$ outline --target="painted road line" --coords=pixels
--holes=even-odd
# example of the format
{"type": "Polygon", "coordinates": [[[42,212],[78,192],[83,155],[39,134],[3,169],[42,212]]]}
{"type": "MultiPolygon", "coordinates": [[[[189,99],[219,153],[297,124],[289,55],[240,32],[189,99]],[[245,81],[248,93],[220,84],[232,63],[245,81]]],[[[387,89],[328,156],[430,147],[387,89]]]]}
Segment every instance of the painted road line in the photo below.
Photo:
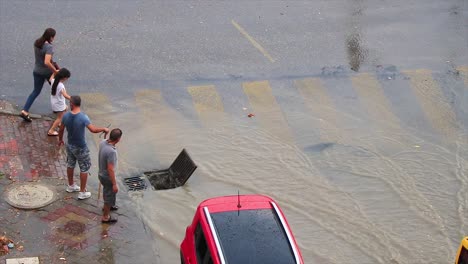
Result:
{"type": "Polygon", "coordinates": [[[452,137],[457,137],[457,132],[458,128],[456,124],[456,120],[455,115],[449,104],[445,99],[444,95],[440,88],[432,76],[431,71],[423,69],[418,70],[412,70],[404,71],[402,72],[410,78],[410,84],[427,118],[436,130],[444,135],[452,137]]]}
{"type": "Polygon", "coordinates": [[[86,113],[88,109],[92,110],[94,116],[95,115],[99,115],[108,114],[112,112],[112,104],[108,97],[105,94],[101,93],[81,93],[80,96],[82,100],[81,105],[81,107],[85,113],[86,113]]]}
{"type": "Polygon", "coordinates": [[[270,60],[270,62],[274,63],[275,61],[269,53],[252,37],[248,34],[246,30],[241,27],[236,21],[232,20],[231,21],[231,22],[242,35],[250,41],[252,45],[260,51],[264,56],[270,60]]]}
{"type": "Polygon", "coordinates": [[[251,106],[254,111],[255,116],[254,118],[258,119],[259,124],[269,133],[289,143],[293,143],[293,139],[292,134],[280,108],[275,98],[272,93],[272,90],[268,81],[257,81],[255,82],[246,82],[242,84],[244,92],[248,98],[251,106]]]}
{"type": "Polygon", "coordinates": [[[321,141],[326,142],[349,143],[345,138],[342,132],[346,130],[337,126],[342,123],[341,119],[336,107],[327,93],[321,80],[317,78],[305,78],[307,79],[295,80],[295,85],[304,99],[305,104],[312,112],[316,118],[318,127],[320,130],[320,137],[321,141]]]}
{"type": "Polygon", "coordinates": [[[363,73],[351,78],[354,89],[358,94],[360,100],[367,111],[369,116],[381,127],[381,131],[388,131],[388,127],[400,132],[401,133],[401,123],[398,117],[392,112],[390,103],[387,99],[381,86],[377,79],[372,75],[368,73],[363,73]]]}
{"type": "Polygon", "coordinates": [[[214,85],[208,85],[206,86],[191,86],[187,88],[189,93],[192,97],[193,102],[196,110],[200,119],[206,124],[213,124],[220,121],[225,121],[224,109],[222,101],[214,85]]]}
{"type": "Polygon", "coordinates": [[[461,66],[456,69],[460,72],[463,79],[464,80],[465,88],[468,89],[468,66],[461,66]]]}
{"type": "MultiPolygon", "coordinates": [[[[106,95],[102,93],[81,93],[80,96],[82,100],[81,105],[84,113],[88,115],[91,120],[92,124],[99,127],[106,127],[110,124],[111,125],[110,130],[118,125],[115,124],[114,115],[112,114],[113,108],[112,103],[106,95]]],[[[99,139],[100,134],[93,134],[93,139],[97,146],[102,139],[103,141],[103,135],[99,139]]]]}
{"type": "Polygon", "coordinates": [[[146,138],[145,140],[147,144],[151,144],[155,147],[159,157],[164,162],[169,161],[173,158],[174,154],[181,150],[180,145],[173,142],[177,142],[176,137],[183,134],[182,131],[188,131],[188,129],[179,125],[178,122],[181,118],[166,102],[162,96],[160,90],[154,89],[146,89],[144,90],[140,90],[135,93],[135,98],[136,104],[139,108],[141,113],[140,121],[139,125],[144,132],[141,136],[146,138]]]}

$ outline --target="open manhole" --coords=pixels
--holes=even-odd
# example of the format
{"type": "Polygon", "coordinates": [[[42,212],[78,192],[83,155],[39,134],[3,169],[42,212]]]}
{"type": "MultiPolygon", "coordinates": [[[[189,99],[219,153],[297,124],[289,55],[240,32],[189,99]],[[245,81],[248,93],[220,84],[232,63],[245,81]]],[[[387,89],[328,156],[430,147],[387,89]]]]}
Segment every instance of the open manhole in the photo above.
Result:
{"type": "Polygon", "coordinates": [[[40,183],[26,182],[28,183],[14,184],[9,186],[4,193],[4,197],[6,202],[12,206],[17,208],[24,209],[35,209],[43,207],[55,201],[56,199],[56,192],[54,188],[50,186],[40,183]]]}
{"type": "Polygon", "coordinates": [[[156,190],[160,190],[171,189],[179,187],[185,184],[197,167],[192,159],[184,148],[168,169],[154,171],[144,172],[144,174],[154,188],[156,190]]]}

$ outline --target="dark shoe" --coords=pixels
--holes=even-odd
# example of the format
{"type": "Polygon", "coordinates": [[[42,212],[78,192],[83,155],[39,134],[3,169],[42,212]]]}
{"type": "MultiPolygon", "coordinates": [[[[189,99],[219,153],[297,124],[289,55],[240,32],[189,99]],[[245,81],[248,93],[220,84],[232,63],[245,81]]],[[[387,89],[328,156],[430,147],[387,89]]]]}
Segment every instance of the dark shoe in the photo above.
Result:
{"type": "Polygon", "coordinates": [[[21,113],[20,116],[21,117],[26,121],[28,122],[32,122],[32,120],[30,116],[28,115],[30,114],[27,114],[21,113]]]}
{"type": "MultiPolygon", "coordinates": [[[[110,209],[110,211],[116,211],[120,208],[117,206],[112,206],[110,209]]],[[[104,208],[101,210],[104,211],[104,208]]]]}
{"type": "Polygon", "coordinates": [[[101,220],[102,223],[112,224],[117,222],[117,219],[116,218],[112,218],[111,215],[108,220],[101,220]]]}

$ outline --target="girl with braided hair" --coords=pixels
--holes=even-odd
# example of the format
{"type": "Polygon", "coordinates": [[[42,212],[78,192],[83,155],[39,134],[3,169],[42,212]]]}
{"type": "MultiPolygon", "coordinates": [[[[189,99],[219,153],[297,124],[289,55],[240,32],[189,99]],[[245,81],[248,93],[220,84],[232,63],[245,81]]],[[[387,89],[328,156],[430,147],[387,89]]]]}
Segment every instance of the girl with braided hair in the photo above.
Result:
{"type": "Polygon", "coordinates": [[[51,77],[50,81],[52,85],[51,89],[51,93],[50,100],[53,112],[57,114],[56,119],[50,128],[48,132],[48,136],[57,136],[58,132],[55,130],[59,125],[66,110],[67,110],[67,106],[65,100],[65,99],[70,100],[71,96],[67,92],[65,88],[64,83],[70,78],[71,74],[69,70],[65,68],[61,68],[55,76],[56,77],[51,77]]]}

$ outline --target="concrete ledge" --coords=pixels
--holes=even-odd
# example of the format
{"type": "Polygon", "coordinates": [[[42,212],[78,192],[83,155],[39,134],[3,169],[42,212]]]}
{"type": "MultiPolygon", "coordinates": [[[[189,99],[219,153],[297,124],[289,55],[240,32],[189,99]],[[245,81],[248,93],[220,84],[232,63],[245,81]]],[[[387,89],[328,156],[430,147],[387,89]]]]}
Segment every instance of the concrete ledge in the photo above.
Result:
{"type": "MultiPolygon", "coordinates": [[[[10,102],[5,100],[0,99],[0,114],[10,115],[19,116],[21,111],[17,108],[10,102]]],[[[34,119],[39,119],[43,118],[43,116],[38,114],[34,114],[30,113],[30,117],[34,119]]]]}

